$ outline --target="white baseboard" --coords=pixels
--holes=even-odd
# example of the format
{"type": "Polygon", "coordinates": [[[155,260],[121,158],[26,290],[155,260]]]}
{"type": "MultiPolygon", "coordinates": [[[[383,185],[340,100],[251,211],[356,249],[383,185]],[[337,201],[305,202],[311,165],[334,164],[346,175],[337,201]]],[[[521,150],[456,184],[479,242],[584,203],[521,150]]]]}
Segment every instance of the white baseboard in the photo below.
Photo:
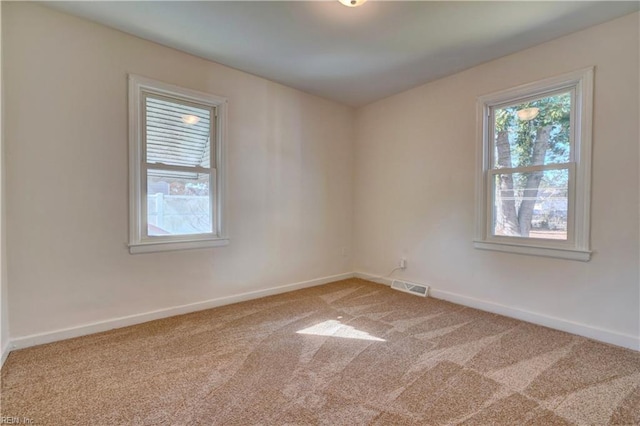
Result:
{"type": "MultiPolygon", "coordinates": [[[[384,277],[366,273],[362,272],[355,272],[354,277],[362,279],[384,285],[391,286],[392,282],[394,278],[384,277]]],[[[420,282],[415,282],[418,283],[420,282]]]]}
{"type": "MultiPolygon", "coordinates": [[[[466,296],[442,290],[435,289],[431,286],[428,296],[485,311],[498,314],[536,324],[582,336],[603,342],[635,350],[640,352],[640,337],[621,333],[542,314],[519,309],[493,302],[466,296]]],[[[392,278],[382,277],[362,272],[355,272],[355,277],[386,285],[391,285],[392,278]]],[[[422,283],[429,285],[431,283],[422,283]]]]}
{"type": "Polygon", "coordinates": [[[9,347],[2,354],[4,360],[10,350],[15,350],[96,333],[138,324],[150,321],[189,313],[273,295],[324,284],[354,277],[354,273],[345,273],[337,275],[260,290],[183,305],[166,308],[149,312],[105,320],[68,328],[25,336],[11,339],[9,347]]]}
{"type": "Polygon", "coordinates": [[[1,348],[0,359],[0,369],[1,369],[9,354],[10,350],[10,341],[7,341],[5,345],[1,348]]]}
{"type": "MultiPolygon", "coordinates": [[[[169,317],[278,294],[324,284],[331,282],[355,277],[390,286],[392,279],[361,272],[347,273],[260,290],[183,305],[122,317],[41,333],[11,339],[2,349],[0,360],[0,367],[3,365],[10,351],[115,329],[169,317]]],[[[547,327],[564,331],[596,340],[639,351],[640,347],[640,337],[628,335],[542,314],[531,312],[484,300],[436,289],[430,287],[429,296],[466,306],[518,319],[547,327]]]]}

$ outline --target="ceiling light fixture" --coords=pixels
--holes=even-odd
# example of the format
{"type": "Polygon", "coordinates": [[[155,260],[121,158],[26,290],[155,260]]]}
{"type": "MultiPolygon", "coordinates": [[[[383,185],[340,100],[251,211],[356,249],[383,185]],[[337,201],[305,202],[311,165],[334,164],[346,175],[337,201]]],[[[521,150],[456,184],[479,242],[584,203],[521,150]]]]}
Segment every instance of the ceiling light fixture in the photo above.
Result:
{"type": "Polygon", "coordinates": [[[533,107],[528,108],[522,109],[517,111],[517,115],[520,120],[525,121],[529,121],[537,117],[539,113],[539,108],[533,107]]]}
{"type": "Polygon", "coordinates": [[[198,123],[200,120],[201,119],[197,116],[193,115],[183,115],[181,118],[184,123],[189,125],[193,125],[198,123]]]}
{"type": "Polygon", "coordinates": [[[368,0],[339,0],[340,3],[348,7],[356,7],[361,5],[365,3],[368,0]]]}

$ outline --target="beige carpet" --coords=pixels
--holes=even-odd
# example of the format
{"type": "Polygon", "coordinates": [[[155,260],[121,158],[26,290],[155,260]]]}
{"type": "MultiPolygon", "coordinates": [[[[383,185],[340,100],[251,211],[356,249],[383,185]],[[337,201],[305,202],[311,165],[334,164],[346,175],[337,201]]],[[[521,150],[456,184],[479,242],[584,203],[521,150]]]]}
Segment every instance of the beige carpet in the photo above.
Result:
{"type": "Polygon", "coordinates": [[[361,425],[493,425],[640,424],[640,353],[434,299],[406,295],[374,283],[353,279],[304,290],[13,352],[2,370],[1,416],[28,417],[36,424],[55,425],[281,425],[290,424],[361,425]]]}

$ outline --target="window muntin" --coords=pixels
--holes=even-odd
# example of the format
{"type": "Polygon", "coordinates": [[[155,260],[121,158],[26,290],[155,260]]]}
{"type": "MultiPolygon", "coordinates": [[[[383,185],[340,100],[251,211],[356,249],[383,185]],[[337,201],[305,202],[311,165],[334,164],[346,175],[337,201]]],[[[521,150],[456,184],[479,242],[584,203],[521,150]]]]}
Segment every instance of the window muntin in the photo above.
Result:
{"type": "Polygon", "coordinates": [[[478,101],[478,130],[479,140],[476,194],[476,234],[473,245],[477,248],[586,261],[590,260],[590,189],[593,68],[573,72],[480,97],[478,101]]]}
{"type": "Polygon", "coordinates": [[[130,231],[130,249],[132,253],[217,246],[228,244],[222,224],[224,153],[224,120],[226,116],[226,100],[216,96],[194,91],[136,76],[130,76],[130,231]]]}

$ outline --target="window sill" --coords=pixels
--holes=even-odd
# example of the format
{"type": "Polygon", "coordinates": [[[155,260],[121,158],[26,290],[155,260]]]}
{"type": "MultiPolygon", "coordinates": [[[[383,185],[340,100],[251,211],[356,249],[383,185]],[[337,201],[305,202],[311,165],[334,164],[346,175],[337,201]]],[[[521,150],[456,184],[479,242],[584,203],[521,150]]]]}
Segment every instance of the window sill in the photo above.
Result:
{"type": "Polygon", "coordinates": [[[478,249],[489,250],[504,252],[538,256],[573,260],[586,262],[590,260],[592,251],[574,249],[545,247],[525,245],[513,244],[499,242],[479,241],[474,241],[474,247],[478,249]]]}
{"type": "Polygon", "coordinates": [[[183,250],[192,249],[207,248],[225,246],[229,244],[229,238],[218,238],[216,239],[184,241],[175,241],[153,242],[149,242],[129,244],[129,250],[130,254],[148,253],[157,252],[183,250]]]}

